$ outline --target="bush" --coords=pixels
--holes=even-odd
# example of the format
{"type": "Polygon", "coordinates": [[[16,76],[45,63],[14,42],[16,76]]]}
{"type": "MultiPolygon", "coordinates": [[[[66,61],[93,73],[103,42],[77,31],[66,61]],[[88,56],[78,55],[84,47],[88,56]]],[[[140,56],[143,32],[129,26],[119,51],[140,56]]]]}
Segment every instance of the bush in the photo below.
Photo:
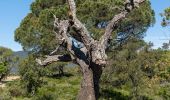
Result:
{"type": "Polygon", "coordinates": [[[13,61],[12,54],[13,53],[12,50],[8,49],[9,48],[0,47],[0,81],[5,77],[8,75],[10,68],[10,63],[13,61]]]}
{"type": "Polygon", "coordinates": [[[37,90],[37,88],[41,86],[42,80],[40,79],[42,72],[41,74],[41,69],[37,64],[35,61],[34,57],[30,55],[27,59],[23,60],[20,64],[20,67],[19,72],[21,76],[21,81],[22,85],[26,90],[28,94],[34,95],[37,90]]]}
{"type": "Polygon", "coordinates": [[[7,75],[8,71],[7,65],[6,67],[4,63],[0,63],[0,80],[1,82],[3,78],[7,75]]]}
{"type": "Polygon", "coordinates": [[[24,94],[23,90],[18,86],[14,86],[10,88],[8,89],[10,90],[8,90],[10,94],[12,97],[17,97],[25,95],[24,94]]]}
{"type": "Polygon", "coordinates": [[[12,96],[11,98],[9,91],[8,93],[7,89],[0,88],[0,100],[12,100],[12,96]]]}

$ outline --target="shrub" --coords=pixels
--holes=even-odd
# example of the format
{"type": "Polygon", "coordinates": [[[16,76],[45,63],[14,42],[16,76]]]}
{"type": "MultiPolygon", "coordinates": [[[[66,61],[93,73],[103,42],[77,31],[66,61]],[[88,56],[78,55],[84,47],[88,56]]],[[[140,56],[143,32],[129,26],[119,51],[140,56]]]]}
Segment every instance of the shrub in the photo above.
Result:
{"type": "Polygon", "coordinates": [[[40,80],[41,74],[41,70],[40,68],[35,61],[34,57],[31,55],[27,58],[28,59],[23,60],[20,64],[19,72],[21,76],[21,81],[22,85],[26,90],[28,94],[34,95],[37,90],[38,86],[39,88],[42,82],[41,78],[40,80]]]}

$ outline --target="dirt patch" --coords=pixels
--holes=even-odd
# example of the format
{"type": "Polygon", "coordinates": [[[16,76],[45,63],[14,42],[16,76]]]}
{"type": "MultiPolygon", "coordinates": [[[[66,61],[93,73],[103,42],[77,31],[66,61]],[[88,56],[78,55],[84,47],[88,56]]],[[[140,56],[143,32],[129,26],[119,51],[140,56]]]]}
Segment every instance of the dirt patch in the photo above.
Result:
{"type": "Polygon", "coordinates": [[[6,83],[12,81],[20,79],[20,76],[9,76],[3,80],[2,81],[1,83],[0,81],[0,88],[4,88],[6,83]]]}
{"type": "Polygon", "coordinates": [[[0,83],[0,88],[4,88],[5,86],[5,84],[4,83],[0,83]]]}
{"type": "Polygon", "coordinates": [[[9,76],[3,81],[14,81],[15,80],[20,79],[20,76],[9,76]]]}

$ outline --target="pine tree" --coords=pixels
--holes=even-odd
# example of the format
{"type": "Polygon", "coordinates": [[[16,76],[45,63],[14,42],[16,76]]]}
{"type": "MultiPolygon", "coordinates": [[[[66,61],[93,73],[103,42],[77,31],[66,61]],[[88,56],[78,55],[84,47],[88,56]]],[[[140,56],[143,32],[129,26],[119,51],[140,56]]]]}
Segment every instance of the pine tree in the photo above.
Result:
{"type": "Polygon", "coordinates": [[[135,2],[131,3],[124,0],[75,0],[36,0],[31,7],[32,12],[28,14],[22,22],[20,26],[15,33],[15,40],[22,44],[25,50],[28,50],[40,55],[44,55],[51,54],[43,61],[37,58],[37,62],[42,65],[46,65],[55,61],[61,60],[62,61],[74,61],[79,64],[82,70],[83,75],[83,79],[81,89],[79,93],[78,99],[83,100],[96,100],[99,96],[99,82],[102,72],[103,68],[106,64],[107,57],[106,53],[108,48],[113,48],[119,44],[123,43],[131,35],[142,38],[143,34],[152,23],[154,23],[153,11],[151,9],[149,1],[141,0],[134,0],[135,2]],[[54,55],[60,46],[65,48],[66,52],[60,52],[61,55],[54,55]],[[56,48],[53,52],[51,51],[56,48]],[[53,16],[55,19],[54,21],[53,16]]]}

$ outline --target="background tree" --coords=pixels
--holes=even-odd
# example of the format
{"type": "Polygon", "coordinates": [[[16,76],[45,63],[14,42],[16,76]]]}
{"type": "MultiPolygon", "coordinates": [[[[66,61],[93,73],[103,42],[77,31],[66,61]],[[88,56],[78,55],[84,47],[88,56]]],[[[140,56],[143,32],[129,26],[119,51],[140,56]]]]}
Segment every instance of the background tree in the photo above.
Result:
{"type": "MultiPolygon", "coordinates": [[[[67,55],[60,55],[48,56],[42,63],[39,59],[38,62],[42,65],[46,65],[54,61],[61,60],[70,60],[70,58],[80,65],[83,73],[83,79],[81,89],[79,95],[79,99],[93,99],[98,98],[99,88],[99,80],[102,73],[102,68],[106,63],[107,57],[105,53],[109,45],[108,42],[111,38],[111,35],[113,35],[113,41],[111,41],[110,47],[123,43],[130,35],[137,37],[142,37],[143,35],[142,33],[146,31],[149,26],[154,22],[153,17],[153,11],[151,10],[149,1],[137,0],[133,3],[122,0],[115,1],[109,0],[99,0],[95,1],[91,0],[76,1],[76,7],[74,0],[67,0],[69,1],[61,0],[57,1],[51,0],[38,0],[33,3],[31,7],[32,11],[23,21],[20,26],[15,33],[15,39],[23,45],[24,49],[32,51],[43,55],[46,54],[56,54],[51,50],[59,47],[57,46],[62,46],[66,47],[67,55]],[[53,13],[55,16],[54,29],[53,28],[53,13]],[[139,3],[143,3],[138,10],[133,8],[138,8],[139,3]],[[85,25],[80,22],[81,20],[85,25]],[[53,34],[53,30],[55,33],[57,34],[53,34]],[[134,10],[131,12],[132,8],[134,10]],[[63,20],[68,19],[70,20],[63,20]]],[[[54,50],[57,51],[58,49],[54,50]]]]}
{"type": "Polygon", "coordinates": [[[9,49],[4,47],[0,47],[0,81],[2,81],[2,79],[6,77],[9,73],[11,66],[10,67],[12,60],[12,54],[13,54],[12,50],[9,49]]]}
{"type": "Polygon", "coordinates": [[[169,43],[163,43],[162,49],[167,50],[169,49],[169,45],[170,45],[169,43]]]}
{"type": "Polygon", "coordinates": [[[21,77],[21,84],[22,88],[24,88],[25,89],[27,94],[29,94],[34,95],[37,90],[38,86],[39,88],[42,82],[41,77],[43,75],[43,71],[42,71],[40,66],[36,63],[34,58],[33,55],[29,55],[27,58],[21,61],[20,60],[19,69],[19,73],[21,77]]]}
{"type": "MultiPolygon", "coordinates": [[[[113,88],[118,91],[122,91],[126,93],[126,94],[129,93],[131,97],[128,98],[131,99],[139,100],[148,99],[157,99],[159,97],[154,96],[161,93],[162,97],[160,95],[159,99],[169,98],[168,96],[169,90],[166,89],[169,89],[169,72],[168,73],[169,66],[168,61],[169,63],[169,50],[165,51],[161,49],[152,49],[149,42],[149,44],[147,44],[141,40],[136,40],[132,39],[119,48],[117,48],[118,50],[114,52],[110,52],[109,54],[111,58],[109,66],[105,68],[103,77],[102,78],[102,88],[104,91],[113,88]]],[[[109,98],[112,96],[109,96],[105,98],[109,98]]]]}
{"type": "Polygon", "coordinates": [[[145,48],[146,44],[143,40],[141,40],[134,38],[130,37],[129,40],[120,47],[119,47],[112,52],[109,53],[110,57],[109,66],[104,70],[104,74],[102,78],[102,82],[103,86],[104,84],[112,86],[116,88],[122,87],[124,85],[131,89],[127,90],[130,91],[131,96],[129,99],[139,100],[142,99],[142,94],[140,94],[144,87],[143,88],[144,80],[146,79],[144,74],[142,70],[143,66],[143,63],[140,58],[141,52],[143,52],[144,48],[145,48]]]}
{"type": "Polygon", "coordinates": [[[161,16],[163,17],[162,24],[161,22],[162,26],[166,26],[170,24],[170,8],[166,8],[168,9],[165,9],[163,13],[161,13],[161,16]]]}
{"type": "Polygon", "coordinates": [[[57,63],[53,63],[49,65],[49,66],[44,68],[44,70],[47,76],[54,76],[52,77],[59,76],[60,77],[65,75],[66,73],[64,71],[64,67],[69,64],[66,62],[55,62],[57,63]]]}

